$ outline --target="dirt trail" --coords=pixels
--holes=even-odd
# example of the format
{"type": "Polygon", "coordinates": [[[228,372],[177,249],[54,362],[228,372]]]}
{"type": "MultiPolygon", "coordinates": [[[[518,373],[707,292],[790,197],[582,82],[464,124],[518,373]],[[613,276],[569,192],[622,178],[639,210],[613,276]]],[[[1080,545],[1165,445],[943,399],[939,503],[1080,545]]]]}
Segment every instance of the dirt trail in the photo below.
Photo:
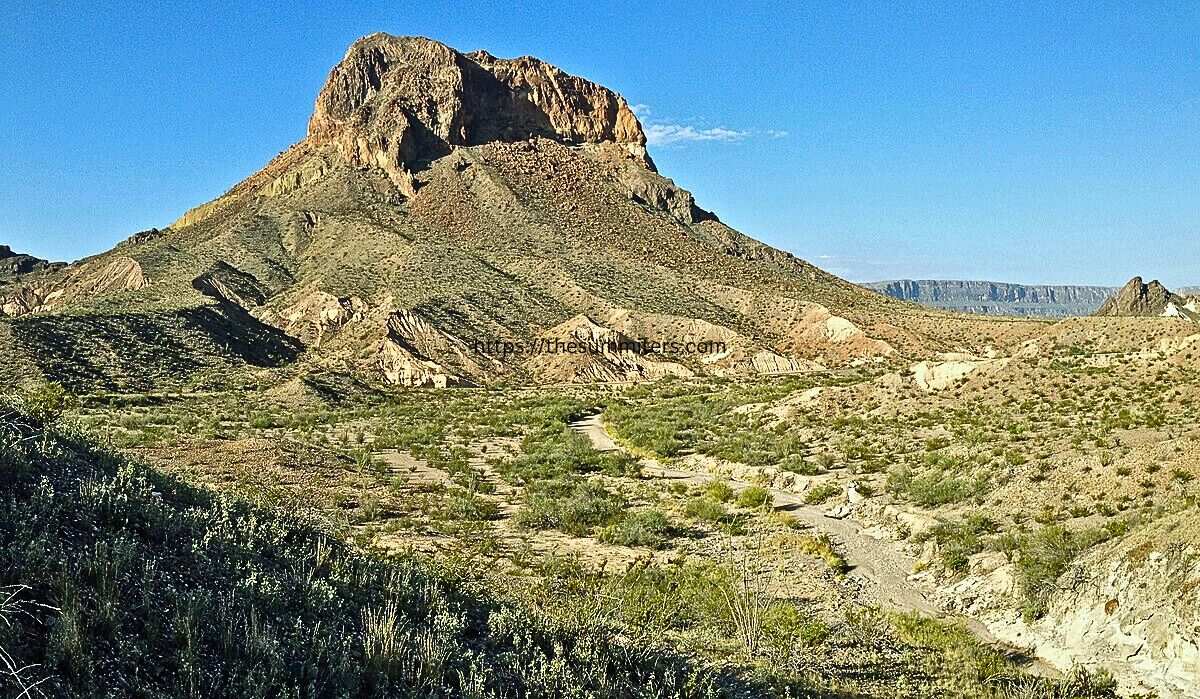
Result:
{"type": "MultiPolygon", "coordinates": [[[[940,618],[959,618],[981,642],[1009,653],[1013,658],[1026,664],[1026,669],[1038,674],[1059,675],[1051,667],[1039,659],[1025,656],[1002,644],[977,620],[950,614],[926,597],[923,592],[906,579],[916,560],[887,543],[863,533],[859,524],[852,520],[827,517],[821,509],[807,505],[796,493],[770,488],[776,510],[787,512],[818,532],[827,533],[836,544],[849,569],[846,576],[858,586],[864,602],[892,611],[915,612],[940,618]]],[[[598,414],[571,423],[571,428],[588,438],[595,449],[602,451],[624,450],[612,438],[603,424],[602,416],[598,414]]],[[[699,484],[711,482],[717,476],[668,468],[652,458],[642,457],[643,471],[648,475],[699,484]]],[[[736,489],[747,487],[749,483],[727,478],[726,482],[736,489]]]]}
{"type": "MultiPolygon", "coordinates": [[[[862,533],[857,522],[826,517],[820,509],[806,505],[801,497],[788,491],[771,489],[775,509],[787,512],[817,531],[827,533],[833,538],[849,568],[846,576],[856,582],[866,598],[886,609],[898,611],[915,611],[940,616],[945,613],[905,579],[916,563],[912,558],[894,549],[884,542],[862,533]]],[[[607,431],[599,414],[572,423],[572,428],[589,439],[598,451],[622,450],[607,431]]],[[[643,457],[643,471],[649,475],[692,483],[706,483],[714,480],[712,475],[668,468],[653,459],[643,457]]],[[[729,484],[739,490],[752,484],[726,478],[729,484]]]]}

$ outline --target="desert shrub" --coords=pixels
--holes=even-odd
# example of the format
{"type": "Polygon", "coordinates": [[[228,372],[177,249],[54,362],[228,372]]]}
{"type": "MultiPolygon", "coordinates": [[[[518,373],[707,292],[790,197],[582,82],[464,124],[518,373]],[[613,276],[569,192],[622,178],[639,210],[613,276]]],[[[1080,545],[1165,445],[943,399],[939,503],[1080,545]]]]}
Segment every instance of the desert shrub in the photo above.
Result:
{"type": "Polygon", "coordinates": [[[636,448],[650,453],[661,458],[670,458],[678,455],[686,446],[680,435],[676,421],[654,411],[639,410],[627,405],[614,405],[608,407],[604,414],[606,423],[621,438],[636,448]]]}
{"type": "Polygon", "coordinates": [[[750,509],[757,509],[769,507],[772,501],[772,496],[769,490],[762,486],[753,485],[745,488],[738,495],[736,504],[740,507],[750,509]]]}
{"type": "Polygon", "coordinates": [[[640,473],[640,462],[626,454],[618,451],[602,452],[595,450],[588,439],[561,424],[530,434],[524,438],[521,445],[522,454],[499,463],[498,469],[508,480],[517,484],[524,484],[553,479],[570,474],[601,472],[612,475],[635,476],[640,473]]]}
{"type": "Polygon", "coordinates": [[[51,382],[39,388],[28,391],[21,394],[22,411],[32,420],[45,425],[52,426],[60,420],[67,410],[75,405],[76,399],[60,384],[56,382],[51,382]]]}
{"type": "Polygon", "coordinates": [[[887,486],[889,490],[925,507],[932,507],[961,502],[967,499],[985,494],[988,488],[988,481],[986,477],[968,477],[946,468],[936,467],[920,475],[914,475],[909,468],[898,468],[889,475],[887,486]]]}
{"type": "Polygon", "coordinates": [[[816,617],[803,614],[795,605],[784,603],[773,603],[765,609],[762,618],[762,631],[769,644],[779,651],[791,651],[795,646],[814,647],[824,644],[829,638],[832,632],[828,624],[816,617]]]}
{"type": "Polygon", "coordinates": [[[717,502],[729,502],[733,499],[735,494],[733,489],[726,481],[720,480],[714,480],[705,486],[703,491],[706,496],[717,502]]]}
{"type": "Polygon", "coordinates": [[[673,530],[671,522],[660,510],[650,509],[627,514],[616,523],[600,528],[597,533],[597,538],[602,542],[625,546],[644,546],[657,549],[664,548],[673,530]]]}
{"type": "Polygon", "coordinates": [[[802,475],[818,475],[827,471],[819,464],[808,460],[801,455],[797,454],[790,454],[781,460],[779,465],[784,470],[802,475]]]}
{"type": "Polygon", "coordinates": [[[728,513],[724,505],[719,502],[708,497],[699,497],[689,501],[685,509],[686,515],[694,519],[713,523],[721,521],[726,517],[728,513]]]}
{"type": "Polygon", "coordinates": [[[443,500],[438,514],[445,519],[469,521],[484,521],[494,519],[498,513],[498,505],[494,502],[474,491],[463,489],[452,489],[443,500]]]}
{"type": "Polygon", "coordinates": [[[917,543],[932,539],[937,541],[940,548],[943,565],[949,570],[961,573],[967,571],[969,557],[984,550],[985,546],[984,536],[998,531],[999,527],[995,522],[982,515],[971,514],[959,522],[943,522],[936,525],[916,539],[917,543]]]}
{"type": "Polygon", "coordinates": [[[577,477],[560,477],[550,481],[532,483],[527,489],[524,502],[516,517],[518,525],[528,529],[555,529],[574,536],[589,536],[596,526],[615,524],[624,510],[625,500],[610,490],[599,480],[583,480],[577,477]]]}
{"type": "Polygon", "coordinates": [[[761,424],[761,419],[738,414],[726,414],[718,417],[719,428],[713,437],[700,440],[696,449],[704,454],[753,466],[765,466],[778,464],[785,459],[794,456],[804,448],[797,434],[789,431],[786,423],[779,423],[771,428],[761,424]]]}
{"type": "Polygon", "coordinates": [[[841,492],[841,488],[835,482],[826,482],[814,486],[805,492],[804,498],[804,502],[809,505],[821,505],[841,492]]]}
{"type": "Polygon", "coordinates": [[[625,572],[601,581],[598,590],[587,590],[619,601],[617,616],[630,627],[640,629],[646,639],[661,638],[664,633],[683,631],[687,629],[703,629],[723,634],[729,631],[728,611],[723,592],[730,576],[729,570],[710,561],[688,560],[661,566],[648,561],[640,561],[625,572]]]}
{"type": "Polygon", "coordinates": [[[1022,611],[1026,619],[1031,621],[1044,615],[1050,598],[1055,589],[1057,579],[1065,573],[1071,563],[1079,554],[1097,544],[1110,538],[1113,534],[1112,530],[1103,528],[1072,532],[1059,524],[1045,527],[1019,540],[1017,545],[1020,553],[1017,563],[1018,581],[1023,596],[1022,611]]]}
{"type": "Polygon", "coordinates": [[[799,551],[821,558],[832,571],[843,574],[848,568],[846,561],[837,551],[832,540],[827,533],[815,537],[811,536],[800,536],[796,538],[795,542],[799,551]]]}

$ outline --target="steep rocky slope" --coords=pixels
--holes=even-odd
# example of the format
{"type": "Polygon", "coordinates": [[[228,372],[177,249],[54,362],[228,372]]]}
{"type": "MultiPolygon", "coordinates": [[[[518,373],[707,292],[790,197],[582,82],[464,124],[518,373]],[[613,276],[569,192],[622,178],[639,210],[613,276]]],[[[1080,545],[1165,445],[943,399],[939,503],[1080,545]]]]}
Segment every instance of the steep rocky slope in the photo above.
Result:
{"type": "Polygon", "coordinates": [[[1194,511],[1171,516],[1120,541],[1094,550],[1077,562],[1059,579],[1059,590],[1051,600],[1048,615],[1032,628],[1041,654],[1061,660],[1063,666],[1078,662],[1117,669],[1129,677],[1141,677],[1139,691],[1153,690],[1164,696],[1195,696],[1200,690],[1200,606],[1197,591],[1200,587],[1197,536],[1200,531],[1200,520],[1194,511]]]}
{"type": "Polygon", "coordinates": [[[1111,287],[1066,285],[1031,285],[984,281],[940,280],[896,280],[866,283],[862,286],[895,298],[918,303],[926,306],[961,312],[1002,315],[1056,318],[1088,315],[1095,312],[1117,289],[1111,287]]]}
{"type": "MultiPolygon", "coordinates": [[[[408,385],[478,384],[496,380],[577,381],[642,378],[661,374],[781,372],[853,362],[889,362],[899,356],[960,349],[966,325],[981,322],[908,305],[870,293],[729,228],[656,170],[637,119],[620,95],[533,58],[500,59],[483,52],[464,54],[431,40],[374,34],[354,43],[318,95],[306,138],[223,196],[188,212],[169,228],[139,233],[108,253],[0,292],[0,305],[10,325],[7,355],[83,387],[146,389],[173,377],[191,387],[229,378],[229,370],[282,367],[352,373],[364,379],[408,385]],[[544,352],[591,326],[590,339],[621,337],[669,344],[570,357],[544,352]],[[140,369],[145,354],[157,354],[151,373],[140,369]]],[[[987,329],[985,337],[1028,336],[1032,328],[1010,324],[987,329]]]]}

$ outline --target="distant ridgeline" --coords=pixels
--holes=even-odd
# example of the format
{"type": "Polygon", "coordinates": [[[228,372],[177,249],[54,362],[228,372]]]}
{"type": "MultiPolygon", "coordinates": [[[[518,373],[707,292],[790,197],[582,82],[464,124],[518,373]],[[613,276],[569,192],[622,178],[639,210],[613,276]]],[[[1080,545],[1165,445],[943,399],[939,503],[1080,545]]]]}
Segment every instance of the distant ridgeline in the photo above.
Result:
{"type": "Polygon", "coordinates": [[[1057,318],[1089,315],[1096,312],[1120,287],[1061,285],[1029,285],[981,281],[941,280],[895,280],[867,283],[861,285],[892,297],[932,307],[962,312],[1001,315],[1057,318]]]}

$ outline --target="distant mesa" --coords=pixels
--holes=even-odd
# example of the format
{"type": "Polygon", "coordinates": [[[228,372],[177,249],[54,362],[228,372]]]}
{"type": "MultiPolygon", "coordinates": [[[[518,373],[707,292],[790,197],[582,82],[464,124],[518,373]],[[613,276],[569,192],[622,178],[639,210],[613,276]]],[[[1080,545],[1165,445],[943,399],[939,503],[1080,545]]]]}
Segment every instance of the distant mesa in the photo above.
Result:
{"type": "Polygon", "coordinates": [[[943,280],[910,280],[906,279],[866,283],[862,286],[895,298],[949,311],[1008,316],[1060,318],[1089,315],[1097,311],[1110,296],[1118,290],[1114,287],[1071,285],[1032,285],[985,281],[943,280]]]}
{"type": "Polygon", "coordinates": [[[1172,292],[1157,280],[1153,280],[1147,283],[1138,275],[1132,279],[1113,296],[1106,301],[1095,315],[1101,316],[1147,316],[1176,317],[1200,323],[1200,308],[1195,297],[1186,298],[1172,292]]]}
{"type": "Polygon", "coordinates": [[[1145,285],[1139,276],[1123,287],[1079,285],[1036,285],[983,281],[951,280],[895,280],[865,283],[861,286],[895,298],[934,308],[958,312],[990,315],[1053,318],[1081,317],[1090,315],[1119,316],[1184,316],[1195,311],[1195,297],[1200,297],[1200,287],[1182,287],[1173,294],[1157,281],[1145,285]]]}

